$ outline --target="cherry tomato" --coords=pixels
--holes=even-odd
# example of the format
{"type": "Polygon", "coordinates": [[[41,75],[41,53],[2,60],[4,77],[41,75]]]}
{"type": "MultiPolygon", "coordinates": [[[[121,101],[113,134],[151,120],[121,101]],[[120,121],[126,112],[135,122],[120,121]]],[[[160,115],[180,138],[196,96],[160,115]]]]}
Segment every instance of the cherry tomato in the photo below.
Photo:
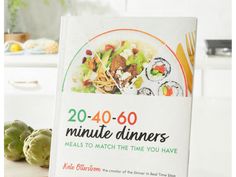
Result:
{"type": "Polygon", "coordinates": [[[83,80],[83,85],[86,86],[92,85],[90,84],[92,83],[89,79],[84,81],[83,80]]]}
{"type": "Polygon", "coordinates": [[[158,72],[164,73],[165,71],[165,66],[163,65],[159,66],[155,66],[154,69],[160,71],[158,72]]]}
{"type": "Polygon", "coordinates": [[[173,89],[171,87],[167,87],[167,92],[166,96],[171,96],[173,93],[173,89]]]}
{"type": "Polygon", "coordinates": [[[111,49],[112,49],[113,52],[115,49],[116,48],[112,45],[108,44],[106,45],[105,46],[105,51],[107,51],[111,49]]]}
{"type": "Polygon", "coordinates": [[[92,55],[92,51],[90,50],[86,50],[86,55],[92,55]]]}

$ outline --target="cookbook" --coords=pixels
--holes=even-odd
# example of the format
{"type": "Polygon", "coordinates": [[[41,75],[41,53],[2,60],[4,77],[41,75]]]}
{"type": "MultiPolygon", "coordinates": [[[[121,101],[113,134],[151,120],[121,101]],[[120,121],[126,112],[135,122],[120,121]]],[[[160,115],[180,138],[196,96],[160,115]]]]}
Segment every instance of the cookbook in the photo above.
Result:
{"type": "Polygon", "coordinates": [[[59,65],[56,104],[56,111],[54,123],[50,162],[50,177],[63,177],[67,176],[86,177],[118,177],[122,176],[133,177],[146,176],[187,177],[189,153],[193,83],[194,62],[197,20],[189,17],[168,18],[150,17],[99,17],[95,16],[75,17],[62,17],[59,56],[59,65]]]}

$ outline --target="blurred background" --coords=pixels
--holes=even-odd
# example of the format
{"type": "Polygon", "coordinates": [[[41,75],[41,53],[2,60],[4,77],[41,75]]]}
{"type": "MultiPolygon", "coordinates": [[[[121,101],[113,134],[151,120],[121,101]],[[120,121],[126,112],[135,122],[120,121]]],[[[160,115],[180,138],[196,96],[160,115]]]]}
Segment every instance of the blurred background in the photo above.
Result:
{"type": "MultiPolygon", "coordinates": [[[[190,177],[227,177],[231,176],[231,82],[231,64],[232,60],[231,53],[231,0],[167,0],[163,1],[159,0],[53,0],[5,0],[5,24],[4,28],[5,52],[5,121],[19,119],[24,121],[36,128],[41,128],[52,127],[54,116],[54,110],[57,76],[59,36],[60,28],[60,17],[63,15],[83,15],[94,14],[108,16],[172,16],[176,17],[183,16],[193,16],[198,18],[197,47],[195,63],[195,73],[193,97],[193,110],[191,140],[190,171],[190,177]]],[[[22,172],[22,176],[35,174],[34,170],[17,164],[17,168],[27,170],[22,172]]],[[[5,165],[5,170],[6,176],[14,176],[14,172],[10,168],[8,161],[5,165]]],[[[44,174],[48,171],[38,172],[44,174]]]]}

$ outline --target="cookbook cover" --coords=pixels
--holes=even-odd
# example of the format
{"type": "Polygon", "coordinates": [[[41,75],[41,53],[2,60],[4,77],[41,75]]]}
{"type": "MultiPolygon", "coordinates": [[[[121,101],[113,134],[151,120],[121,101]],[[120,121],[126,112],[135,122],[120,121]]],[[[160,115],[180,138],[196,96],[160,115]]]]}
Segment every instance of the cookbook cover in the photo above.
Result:
{"type": "Polygon", "coordinates": [[[190,135],[193,74],[194,58],[196,38],[196,18],[135,18],[119,17],[115,18],[90,16],[92,17],[62,17],[60,48],[60,62],[59,66],[55,121],[54,125],[50,164],[50,177],[63,177],[67,176],[86,177],[117,177],[124,176],[131,177],[146,176],[187,177],[188,169],[190,135]]]}

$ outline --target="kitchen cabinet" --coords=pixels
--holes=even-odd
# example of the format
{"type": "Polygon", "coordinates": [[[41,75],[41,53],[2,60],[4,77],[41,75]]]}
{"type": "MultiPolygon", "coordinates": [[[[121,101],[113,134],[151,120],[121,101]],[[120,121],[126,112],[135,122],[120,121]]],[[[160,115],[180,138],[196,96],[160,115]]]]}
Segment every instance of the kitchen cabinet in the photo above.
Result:
{"type": "Polygon", "coordinates": [[[207,56],[205,60],[205,64],[202,68],[202,88],[203,92],[202,95],[208,97],[230,97],[232,96],[231,92],[232,92],[231,88],[232,76],[232,68],[231,70],[232,62],[232,57],[224,56],[207,56]]]}
{"type": "Polygon", "coordinates": [[[24,121],[29,124],[36,129],[41,128],[51,128],[52,126],[54,115],[54,108],[56,88],[57,76],[57,62],[58,60],[57,55],[39,55],[27,56],[21,55],[23,56],[9,56],[5,57],[5,98],[5,121],[11,121],[17,119],[24,121]]]}
{"type": "Polygon", "coordinates": [[[203,80],[203,96],[210,97],[231,97],[231,74],[232,74],[231,70],[221,69],[207,69],[209,70],[205,70],[203,74],[204,75],[203,80]]]}
{"type": "Polygon", "coordinates": [[[52,54],[34,55],[27,55],[21,54],[23,55],[5,55],[4,60],[5,67],[57,67],[58,61],[58,55],[56,54],[52,54]]]}
{"type": "Polygon", "coordinates": [[[57,68],[53,67],[52,68],[48,67],[5,67],[5,94],[8,95],[55,95],[56,89],[57,68]]]}
{"type": "Polygon", "coordinates": [[[4,110],[5,121],[21,120],[32,126],[34,129],[47,128],[52,128],[53,126],[54,115],[55,95],[42,95],[22,94],[18,94],[14,95],[10,94],[6,94],[5,97],[5,112],[4,110]]]}
{"type": "Polygon", "coordinates": [[[195,68],[194,87],[194,91],[196,94],[194,93],[194,96],[215,97],[231,97],[231,84],[232,76],[231,78],[232,70],[232,57],[230,56],[209,56],[205,54],[206,50],[204,45],[200,43],[197,47],[196,60],[195,68]]]}
{"type": "Polygon", "coordinates": [[[231,103],[231,98],[227,97],[220,97],[216,98],[208,97],[194,97],[193,100],[192,123],[191,126],[190,155],[189,166],[189,177],[230,177],[231,175],[231,110],[232,112],[231,103]]]}

